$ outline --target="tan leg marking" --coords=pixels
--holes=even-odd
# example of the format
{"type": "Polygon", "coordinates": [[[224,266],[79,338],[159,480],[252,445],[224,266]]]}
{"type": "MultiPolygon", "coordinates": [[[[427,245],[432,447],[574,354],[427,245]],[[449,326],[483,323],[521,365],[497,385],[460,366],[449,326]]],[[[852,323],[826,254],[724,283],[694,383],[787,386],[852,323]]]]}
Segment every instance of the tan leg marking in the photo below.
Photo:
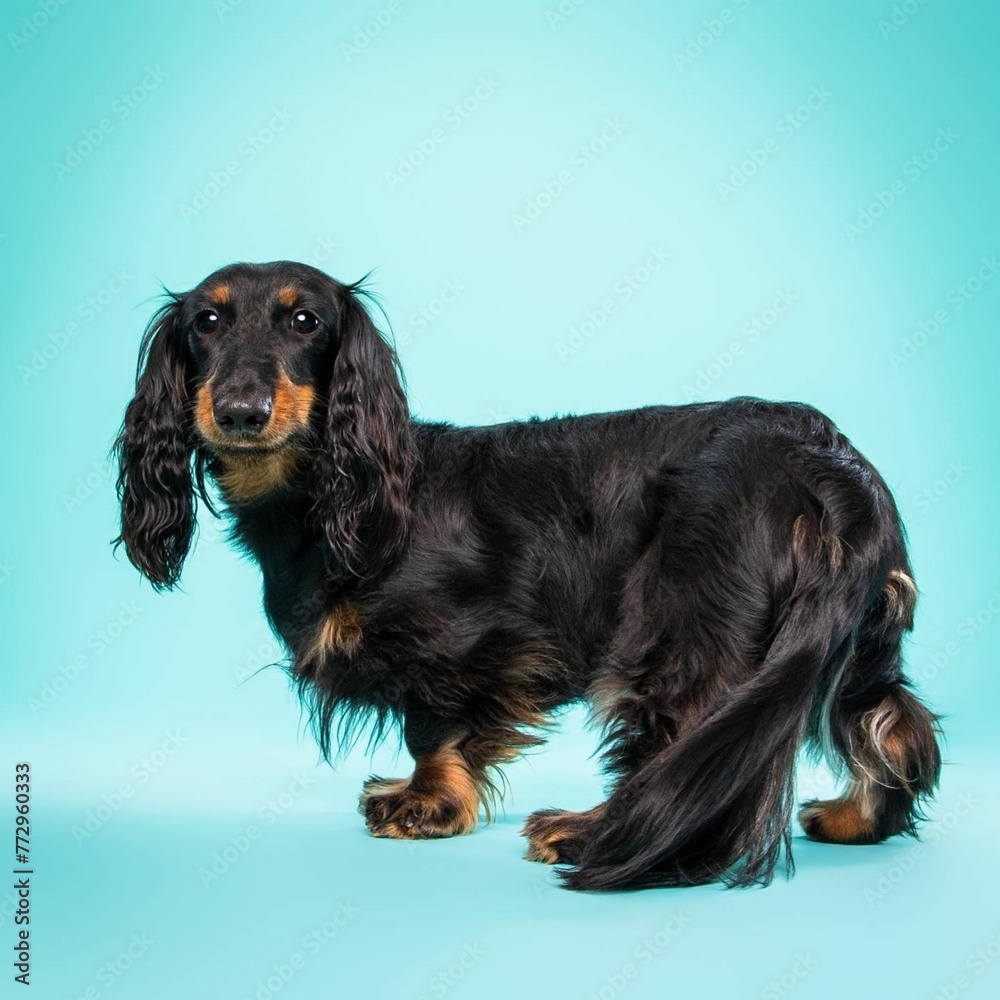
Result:
{"type": "Polygon", "coordinates": [[[574,863],[578,858],[589,828],[604,812],[605,806],[601,804],[586,811],[577,813],[564,811],[546,810],[534,813],[528,817],[522,833],[529,840],[525,859],[547,864],[574,863]]]}
{"type": "Polygon", "coordinates": [[[876,829],[873,797],[870,792],[870,787],[864,782],[852,781],[846,793],[837,799],[807,803],[800,811],[798,819],[809,838],[822,842],[848,844],[861,844],[874,842],[876,829]]]}
{"type": "Polygon", "coordinates": [[[419,759],[411,779],[384,779],[374,777],[365,782],[358,809],[366,818],[366,825],[373,836],[400,839],[430,839],[470,833],[476,827],[480,797],[479,790],[466,761],[452,745],[419,759]]]}
{"type": "Polygon", "coordinates": [[[885,588],[885,593],[890,615],[907,628],[912,628],[914,610],[917,599],[917,588],[913,579],[906,573],[899,569],[895,569],[889,572],[885,588]]]}

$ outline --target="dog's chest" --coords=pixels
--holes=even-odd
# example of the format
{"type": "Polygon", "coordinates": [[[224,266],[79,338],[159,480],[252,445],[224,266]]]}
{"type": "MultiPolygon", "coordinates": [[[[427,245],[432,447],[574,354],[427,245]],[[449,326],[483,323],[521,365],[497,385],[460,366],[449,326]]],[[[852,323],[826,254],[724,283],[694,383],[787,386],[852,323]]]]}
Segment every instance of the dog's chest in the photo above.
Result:
{"type": "Polygon", "coordinates": [[[328,581],[328,574],[320,543],[308,526],[307,511],[298,504],[276,500],[234,511],[234,539],[259,565],[263,579],[263,601],[266,614],[275,631],[290,648],[300,647],[305,637],[313,634],[330,606],[334,588],[328,581]]]}

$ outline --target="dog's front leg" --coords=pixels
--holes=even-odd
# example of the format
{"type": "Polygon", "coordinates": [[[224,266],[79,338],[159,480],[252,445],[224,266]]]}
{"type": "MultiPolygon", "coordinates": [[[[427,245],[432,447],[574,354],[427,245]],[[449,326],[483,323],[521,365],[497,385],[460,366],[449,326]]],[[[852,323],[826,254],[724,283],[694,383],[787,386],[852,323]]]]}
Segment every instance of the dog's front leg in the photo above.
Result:
{"type": "Polygon", "coordinates": [[[445,837],[472,832],[477,824],[481,791],[472,768],[461,749],[462,738],[451,737],[432,747],[414,747],[406,740],[417,763],[410,779],[385,779],[373,776],[365,782],[358,809],[365,816],[367,828],[374,836],[402,839],[421,839],[445,837]]]}

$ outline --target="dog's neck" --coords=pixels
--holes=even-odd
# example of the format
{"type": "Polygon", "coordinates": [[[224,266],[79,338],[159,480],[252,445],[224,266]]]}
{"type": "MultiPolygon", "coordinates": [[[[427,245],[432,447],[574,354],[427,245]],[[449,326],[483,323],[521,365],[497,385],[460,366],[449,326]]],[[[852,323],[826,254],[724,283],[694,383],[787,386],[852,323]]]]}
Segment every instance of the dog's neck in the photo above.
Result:
{"type": "Polygon", "coordinates": [[[227,512],[232,520],[232,540],[257,563],[262,572],[265,609],[273,625],[290,649],[296,649],[315,636],[317,624],[345,590],[345,581],[331,577],[309,515],[312,502],[304,482],[306,455],[286,450],[265,455],[225,457],[217,456],[208,469],[220,488],[227,512]]]}
{"type": "Polygon", "coordinates": [[[269,453],[213,455],[206,469],[219,488],[226,512],[232,520],[232,539],[257,561],[263,571],[276,564],[284,566],[300,552],[307,541],[310,500],[304,487],[305,453],[286,449],[269,453]]]}

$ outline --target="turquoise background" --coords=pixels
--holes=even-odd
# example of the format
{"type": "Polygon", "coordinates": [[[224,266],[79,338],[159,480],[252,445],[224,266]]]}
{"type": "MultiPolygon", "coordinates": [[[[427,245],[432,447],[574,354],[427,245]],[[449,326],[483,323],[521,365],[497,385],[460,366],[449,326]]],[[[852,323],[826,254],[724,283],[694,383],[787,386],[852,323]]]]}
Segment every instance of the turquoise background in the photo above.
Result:
{"type": "MultiPolygon", "coordinates": [[[[15,0],[3,10],[0,73],[6,141],[0,247],[4,318],[0,360],[5,459],[0,581],[5,643],[1,705],[4,823],[12,823],[13,761],[34,765],[33,996],[48,998],[604,997],[994,997],[1000,984],[997,763],[997,315],[998,196],[998,10],[982,2],[690,2],[683,5],[525,0],[480,5],[432,0],[131,4],[15,0]],[[353,807],[365,773],[406,774],[406,753],[354,754],[335,771],[320,765],[280,670],[249,674],[278,655],[260,614],[258,572],[228,549],[209,517],[177,593],[158,597],[108,545],[117,521],[107,453],[130,392],[138,339],[162,283],[183,290],[226,261],[305,259],[349,280],[374,267],[419,415],[467,423],[747,394],[808,400],[832,415],[888,478],[907,518],[922,601],[908,662],[928,703],[947,714],[949,764],[923,840],[847,849],[795,841],[798,875],[765,891],[686,890],[594,897],[557,890],[550,870],[520,860],[522,818],[539,806],[588,807],[601,796],[593,736],[572,711],[546,750],[509,769],[513,792],[502,820],[461,840],[410,845],[369,839],[353,807]]],[[[10,892],[0,889],[3,995],[12,994],[10,892]]],[[[803,798],[833,787],[825,772],[802,769],[803,798]]]]}

